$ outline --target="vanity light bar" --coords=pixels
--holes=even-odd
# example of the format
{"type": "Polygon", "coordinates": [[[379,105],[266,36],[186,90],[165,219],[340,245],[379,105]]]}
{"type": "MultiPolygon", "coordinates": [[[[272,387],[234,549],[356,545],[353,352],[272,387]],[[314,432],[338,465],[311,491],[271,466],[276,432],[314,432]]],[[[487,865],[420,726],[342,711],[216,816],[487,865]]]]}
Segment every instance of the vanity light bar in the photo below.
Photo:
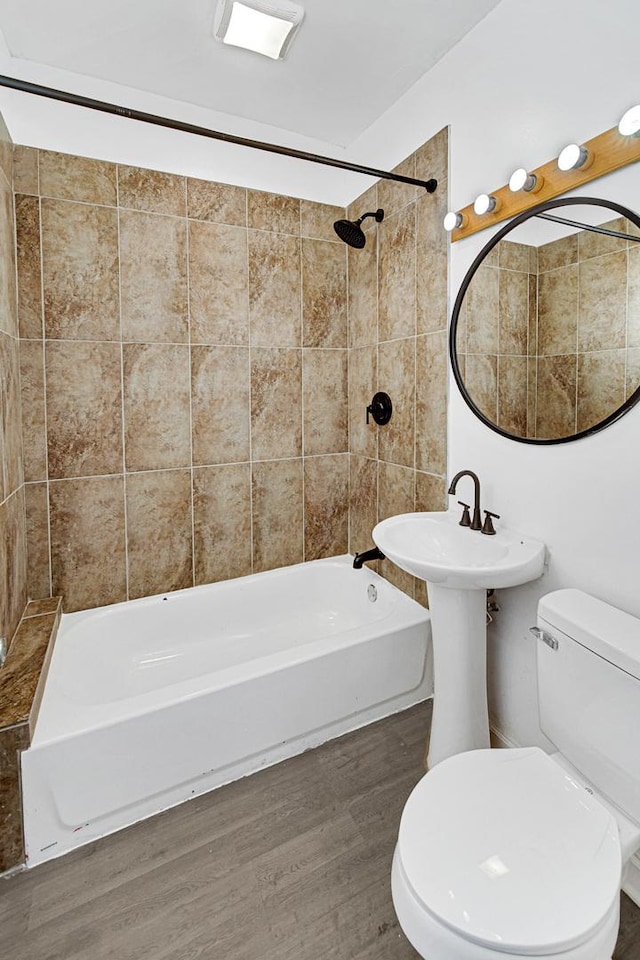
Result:
{"type": "Polygon", "coordinates": [[[450,211],[445,218],[444,228],[449,231],[454,242],[524,212],[539,203],[553,199],[573,189],[632,163],[640,161],[640,103],[626,111],[618,125],[582,144],[576,143],[567,145],[556,158],[531,171],[523,167],[513,172],[509,182],[498,189],[479,196],[473,203],[458,211],[450,211]]]}

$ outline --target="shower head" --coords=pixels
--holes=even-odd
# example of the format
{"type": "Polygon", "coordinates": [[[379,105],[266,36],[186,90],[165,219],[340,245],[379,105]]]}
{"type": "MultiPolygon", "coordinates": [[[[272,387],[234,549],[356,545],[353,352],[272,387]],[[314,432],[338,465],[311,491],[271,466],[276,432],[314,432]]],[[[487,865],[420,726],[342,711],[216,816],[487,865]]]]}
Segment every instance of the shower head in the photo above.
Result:
{"type": "Polygon", "coordinates": [[[361,227],[362,222],[368,217],[373,217],[378,223],[382,222],[384,215],[384,210],[380,208],[374,212],[367,212],[355,221],[350,221],[346,219],[342,219],[334,222],[334,229],[336,233],[344,242],[353,247],[359,249],[363,248],[366,242],[366,238],[364,232],[361,227]]]}

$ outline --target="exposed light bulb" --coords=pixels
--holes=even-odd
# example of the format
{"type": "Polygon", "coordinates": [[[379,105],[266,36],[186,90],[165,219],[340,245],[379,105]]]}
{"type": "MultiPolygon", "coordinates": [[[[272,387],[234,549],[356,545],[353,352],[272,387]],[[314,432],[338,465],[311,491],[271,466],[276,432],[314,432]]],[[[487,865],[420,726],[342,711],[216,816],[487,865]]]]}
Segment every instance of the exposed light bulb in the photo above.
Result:
{"type": "Polygon", "coordinates": [[[509,189],[513,192],[533,192],[539,184],[539,178],[534,174],[530,173],[524,168],[518,168],[511,176],[509,183],[509,189]]]}
{"type": "Polygon", "coordinates": [[[583,167],[589,158],[589,152],[584,146],[574,143],[566,146],[559,155],[557,163],[559,169],[565,172],[583,167]]]}
{"type": "Polygon", "coordinates": [[[462,227],[465,219],[461,213],[453,211],[449,211],[445,216],[443,222],[444,229],[448,232],[451,232],[455,229],[462,227]]]}
{"type": "Polygon", "coordinates": [[[640,105],[636,105],[627,110],[622,117],[618,125],[618,130],[621,135],[626,136],[640,136],[640,105]]]}
{"type": "Polygon", "coordinates": [[[495,210],[497,205],[497,201],[495,197],[487,194],[480,194],[474,202],[473,208],[475,213],[480,216],[484,215],[495,210]]]}

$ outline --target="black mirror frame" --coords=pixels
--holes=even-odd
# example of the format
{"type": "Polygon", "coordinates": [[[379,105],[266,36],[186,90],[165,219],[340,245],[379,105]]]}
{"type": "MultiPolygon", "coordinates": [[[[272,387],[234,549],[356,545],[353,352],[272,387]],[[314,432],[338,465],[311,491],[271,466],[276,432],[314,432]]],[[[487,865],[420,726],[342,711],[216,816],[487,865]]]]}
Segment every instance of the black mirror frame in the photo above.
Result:
{"type": "Polygon", "coordinates": [[[522,437],[509,433],[493,422],[475,405],[466,388],[459,367],[455,342],[459,317],[465,295],[473,277],[489,252],[514,228],[541,212],[565,206],[578,205],[596,205],[612,210],[627,218],[640,229],[640,216],[617,202],[589,197],[561,197],[560,198],[544,202],[515,217],[499,230],[487,243],[474,260],[465,277],[458,292],[453,309],[449,333],[449,354],[455,380],[463,398],[470,409],[486,426],[503,437],[519,442],[537,445],[547,445],[564,443],[585,438],[597,433],[616,421],[640,401],[640,384],[626,401],[605,419],[587,429],[565,437],[548,439],[522,437]]]}

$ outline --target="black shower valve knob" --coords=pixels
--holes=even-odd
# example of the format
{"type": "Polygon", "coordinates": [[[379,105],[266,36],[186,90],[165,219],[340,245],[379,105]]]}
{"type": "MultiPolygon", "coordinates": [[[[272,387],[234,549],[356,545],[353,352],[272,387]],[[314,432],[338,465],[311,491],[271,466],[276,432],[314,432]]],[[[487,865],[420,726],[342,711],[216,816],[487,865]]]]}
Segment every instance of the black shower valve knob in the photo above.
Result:
{"type": "Polygon", "coordinates": [[[392,402],[388,394],[384,392],[377,392],[373,397],[371,402],[366,408],[366,422],[369,423],[370,414],[376,424],[381,426],[386,424],[390,421],[392,414],[392,402]]]}

